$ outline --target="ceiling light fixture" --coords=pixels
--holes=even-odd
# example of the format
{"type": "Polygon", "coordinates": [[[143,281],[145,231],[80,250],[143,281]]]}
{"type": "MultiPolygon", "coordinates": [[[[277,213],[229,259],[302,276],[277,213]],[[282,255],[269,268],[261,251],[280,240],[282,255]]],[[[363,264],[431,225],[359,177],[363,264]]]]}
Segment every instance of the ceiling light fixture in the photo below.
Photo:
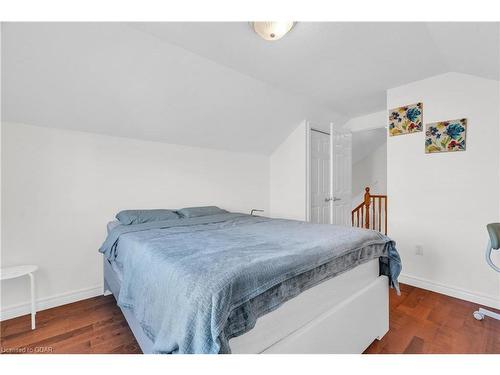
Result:
{"type": "Polygon", "coordinates": [[[250,22],[255,32],[264,39],[270,41],[274,41],[280,39],[293,28],[295,22],[250,22]]]}

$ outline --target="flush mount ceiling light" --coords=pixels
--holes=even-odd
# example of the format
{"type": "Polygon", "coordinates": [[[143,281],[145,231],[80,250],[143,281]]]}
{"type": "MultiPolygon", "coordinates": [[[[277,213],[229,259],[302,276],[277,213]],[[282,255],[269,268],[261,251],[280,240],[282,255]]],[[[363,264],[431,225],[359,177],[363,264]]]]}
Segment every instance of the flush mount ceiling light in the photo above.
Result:
{"type": "Polygon", "coordinates": [[[255,32],[264,39],[270,41],[278,40],[291,30],[294,25],[294,22],[288,22],[250,22],[255,32]]]}

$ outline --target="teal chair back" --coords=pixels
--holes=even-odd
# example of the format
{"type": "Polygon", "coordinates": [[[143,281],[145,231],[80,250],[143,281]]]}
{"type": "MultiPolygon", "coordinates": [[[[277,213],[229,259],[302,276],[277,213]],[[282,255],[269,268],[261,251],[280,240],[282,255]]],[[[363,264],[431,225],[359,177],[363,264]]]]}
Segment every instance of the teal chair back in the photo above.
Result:
{"type": "Polygon", "coordinates": [[[499,249],[500,247],[500,223],[491,223],[487,225],[487,229],[490,239],[491,244],[491,248],[495,249],[499,249]]]}

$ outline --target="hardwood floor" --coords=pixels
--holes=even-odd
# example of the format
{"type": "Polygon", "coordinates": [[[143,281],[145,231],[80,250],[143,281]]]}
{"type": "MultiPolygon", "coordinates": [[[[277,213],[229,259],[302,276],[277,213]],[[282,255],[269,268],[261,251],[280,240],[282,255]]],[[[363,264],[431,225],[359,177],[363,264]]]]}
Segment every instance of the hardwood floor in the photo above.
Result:
{"type": "Polygon", "coordinates": [[[402,284],[399,298],[391,289],[390,302],[390,329],[383,339],[372,343],[365,353],[391,354],[404,353],[415,354],[422,353],[437,354],[500,353],[500,321],[486,318],[482,321],[475,320],[472,314],[480,306],[473,303],[425,290],[402,284]]]}
{"type": "MultiPolygon", "coordinates": [[[[402,294],[399,298],[391,290],[390,303],[390,330],[381,341],[375,341],[364,353],[500,353],[500,322],[487,318],[480,322],[473,318],[472,313],[479,305],[406,285],[401,285],[402,294]]],[[[30,319],[29,315],[5,321],[0,323],[1,353],[142,353],[113,297],[114,296],[100,296],[36,313],[37,315],[37,330],[30,330],[30,319]]]]}
{"type": "Polygon", "coordinates": [[[142,353],[134,337],[113,296],[109,295],[96,297],[54,308],[38,312],[36,316],[37,328],[31,331],[29,315],[0,322],[0,331],[1,339],[0,344],[3,353],[142,353]]]}

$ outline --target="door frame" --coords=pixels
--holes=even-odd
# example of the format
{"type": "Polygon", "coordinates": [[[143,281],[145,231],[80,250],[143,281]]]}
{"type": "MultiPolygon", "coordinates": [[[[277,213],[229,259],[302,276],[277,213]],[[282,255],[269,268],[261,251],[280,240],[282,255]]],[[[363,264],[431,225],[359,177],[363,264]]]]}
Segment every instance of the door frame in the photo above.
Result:
{"type": "Polygon", "coordinates": [[[311,149],[310,145],[311,139],[311,126],[310,122],[306,121],[305,132],[306,132],[305,137],[306,146],[305,144],[306,156],[306,161],[305,170],[306,176],[305,181],[306,179],[305,193],[306,191],[305,198],[305,220],[310,223],[311,219],[311,172],[310,168],[311,156],[311,149]]]}

